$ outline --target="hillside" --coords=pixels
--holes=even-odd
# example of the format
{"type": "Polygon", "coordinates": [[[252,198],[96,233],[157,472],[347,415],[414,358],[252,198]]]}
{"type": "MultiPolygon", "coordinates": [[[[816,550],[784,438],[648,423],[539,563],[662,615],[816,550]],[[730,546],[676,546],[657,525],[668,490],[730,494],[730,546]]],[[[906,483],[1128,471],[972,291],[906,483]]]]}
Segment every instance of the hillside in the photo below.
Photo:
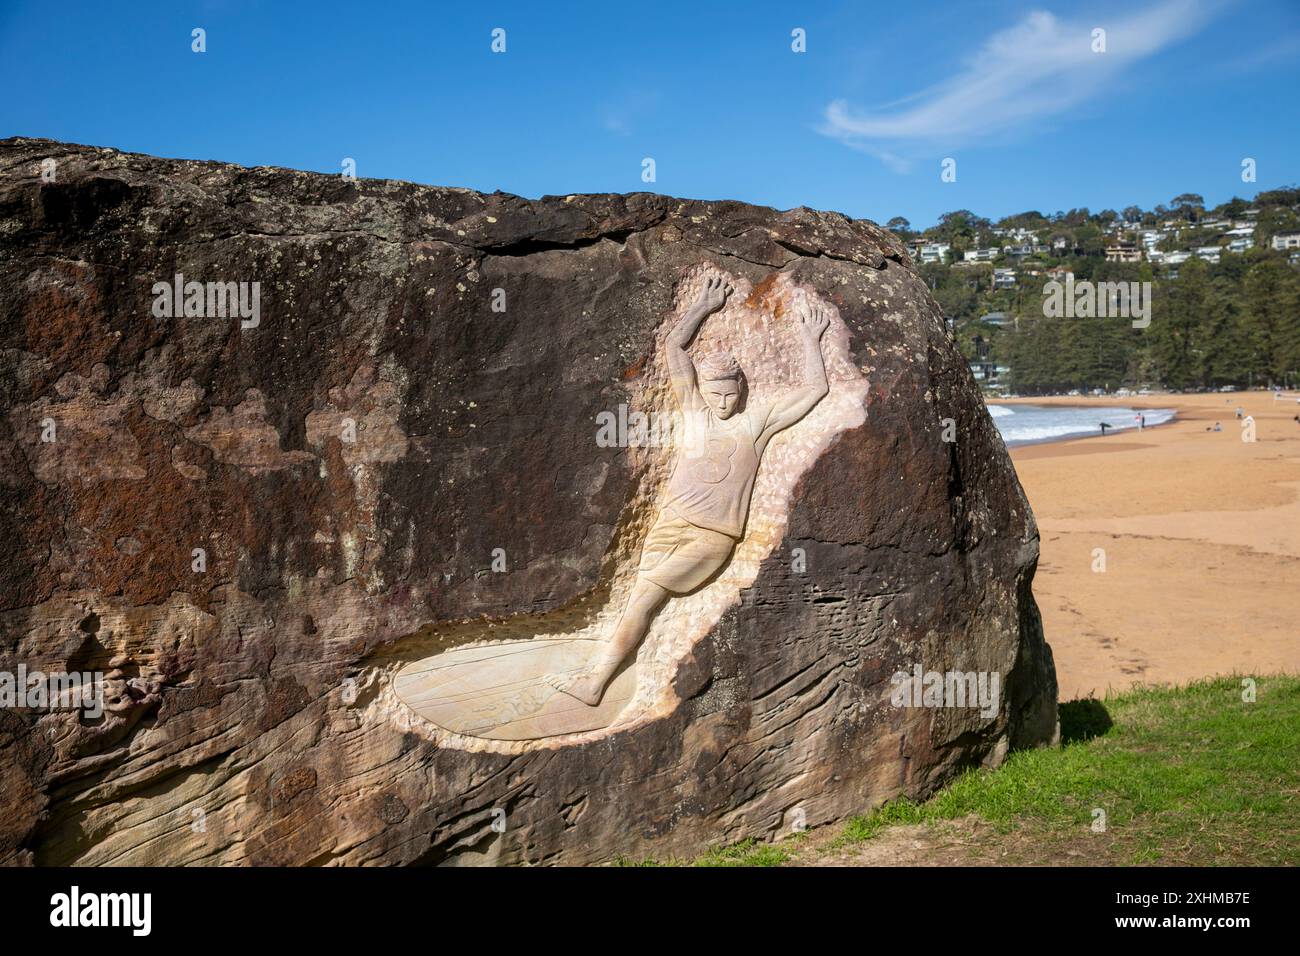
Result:
{"type": "Polygon", "coordinates": [[[900,216],[887,223],[917,262],[977,378],[986,389],[1030,394],[1152,385],[1181,390],[1226,386],[1295,385],[1300,378],[1300,188],[1261,191],[1251,200],[1236,198],[1208,210],[1199,195],[1187,193],[1148,211],[1135,206],[1093,213],[1085,208],[1045,215],[1033,210],[992,222],[964,209],[945,214],[934,227],[917,232],[900,216]],[[1045,315],[1046,287],[1071,275],[1076,282],[1150,283],[1150,325],[1136,329],[1128,317],[1056,318],[1045,315]]]}

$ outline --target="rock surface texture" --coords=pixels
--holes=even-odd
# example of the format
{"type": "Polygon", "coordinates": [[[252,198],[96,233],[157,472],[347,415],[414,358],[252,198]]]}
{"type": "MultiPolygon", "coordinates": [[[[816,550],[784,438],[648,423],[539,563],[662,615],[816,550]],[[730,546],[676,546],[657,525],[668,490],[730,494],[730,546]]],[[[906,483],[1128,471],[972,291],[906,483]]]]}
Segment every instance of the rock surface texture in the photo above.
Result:
{"type": "Polygon", "coordinates": [[[102,672],[106,711],[0,709],[0,862],[11,864],[373,864],[568,863],[694,855],[708,846],[836,821],[900,794],[923,797],[965,767],[995,764],[1012,748],[1048,742],[1056,730],[1056,679],[1031,592],[1038,532],[1007,455],[923,281],[888,232],[838,214],[632,194],[521,199],[510,195],[150,157],[29,139],[0,140],[0,514],[0,670],[102,672]],[[723,577],[667,609],[637,656],[633,703],[607,729],[575,738],[480,744],[413,718],[391,687],[402,667],[451,648],[558,633],[591,635],[624,588],[665,476],[662,449],[635,434],[636,415],[668,416],[661,359],[665,330],[704,273],[727,275],[738,290],[715,330],[763,369],[755,387],[784,382],[782,319],[793,296],[814,296],[836,313],[826,357],[832,396],[764,457],[748,532],[723,577]],[[920,664],[927,671],[989,672],[1002,679],[999,710],[893,706],[891,676],[920,664]],[[247,283],[254,315],[160,313],[158,284],[247,283]],[[633,434],[598,441],[602,421],[631,414],[633,434]]]}

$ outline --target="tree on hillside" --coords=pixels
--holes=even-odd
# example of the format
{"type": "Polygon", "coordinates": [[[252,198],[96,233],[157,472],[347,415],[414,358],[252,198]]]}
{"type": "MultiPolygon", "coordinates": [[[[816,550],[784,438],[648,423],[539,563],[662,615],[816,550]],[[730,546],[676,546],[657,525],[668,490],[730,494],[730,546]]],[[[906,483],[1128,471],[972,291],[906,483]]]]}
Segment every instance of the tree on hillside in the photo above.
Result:
{"type": "Polygon", "coordinates": [[[1158,284],[1156,300],[1152,304],[1152,321],[1149,329],[1151,354],[1159,379],[1170,387],[1182,389],[1203,384],[1204,365],[1206,357],[1205,344],[1202,340],[1203,329],[1215,322],[1206,262],[1193,258],[1181,266],[1178,280],[1158,284]]]}
{"type": "Polygon", "coordinates": [[[1260,192],[1255,199],[1255,205],[1260,206],[1279,206],[1295,207],[1300,204],[1300,189],[1293,186],[1260,192]]]}
{"type": "Polygon", "coordinates": [[[941,216],[938,224],[930,232],[938,238],[951,244],[958,249],[970,248],[975,241],[978,232],[989,228],[991,224],[987,219],[977,216],[968,210],[963,209],[946,213],[941,216]]]}
{"type": "Polygon", "coordinates": [[[1204,200],[1202,196],[1188,192],[1175,197],[1171,202],[1175,210],[1185,218],[1193,222],[1197,221],[1204,207],[1204,200]]]}
{"type": "Polygon", "coordinates": [[[1104,256],[1104,251],[1107,244],[1107,239],[1105,234],[1099,226],[1089,223],[1085,223],[1074,230],[1074,243],[1081,251],[1083,255],[1095,257],[1104,256]]]}
{"type": "Polygon", "coordinates": [[[1300,230],[1300,216],[1285,204],[1263,205],[1256,220],[1255,240],[1258,247],[1267,248],[1275,234],[1300,230]]]}
{"type": "Polygon", "coordinates": [[[895,216],[888,221],[886,228],[895,232],[910,232],[910,221],[904,217],[900,216],[895,216]]]}
{"type": "Polygon", "coordinates": [[[1286,374],[1300,367],[1300,277],[1279,258],[1271,256],[1258,260],[1246,276],[1243,299],[1243,329],[1255,350],[1258,359],[1252,371],[1261,378],[1273,382],[1282,382],[1286,374]]]}
{"type": "Polygon", "coordinates": [[[1048,219],[1040,212],[1036,210],[1032,210],[1005,217],[997,222],[997,226],[1004,228],[1023,228],[1031,230],[1037,230],[1045,227],[1048,223],[1048,219]]]}
{"type": "Polygon", "coordinates": [[[1239,218],[1250,205],[1246,200],[1235,196],[1227,202],[1223,204],[1215,210],[1216,214],[1229,218],[1239,218]]]}

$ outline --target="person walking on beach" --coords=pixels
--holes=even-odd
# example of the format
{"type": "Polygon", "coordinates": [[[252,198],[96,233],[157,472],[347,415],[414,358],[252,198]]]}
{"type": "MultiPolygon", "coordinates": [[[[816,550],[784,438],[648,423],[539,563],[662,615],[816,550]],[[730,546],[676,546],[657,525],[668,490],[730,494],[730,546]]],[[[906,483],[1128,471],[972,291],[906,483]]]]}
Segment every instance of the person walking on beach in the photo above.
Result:
{"type": "Polygon", "coordinates": [[[1109,423],[1103,421],[1100,424],[1101,435],[1104,436],[1107,428],[1112,427],[1109,423]]]}

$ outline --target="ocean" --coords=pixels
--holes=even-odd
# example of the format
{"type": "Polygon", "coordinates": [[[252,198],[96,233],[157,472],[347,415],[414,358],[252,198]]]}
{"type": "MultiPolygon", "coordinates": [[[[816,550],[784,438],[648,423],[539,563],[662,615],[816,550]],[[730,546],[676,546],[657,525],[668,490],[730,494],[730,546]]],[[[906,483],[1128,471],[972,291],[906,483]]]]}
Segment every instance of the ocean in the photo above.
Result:
{"type": "MultiPolygon", "coordinates": [[[[1107,429],[1107,436],[1117,431],[1136,430],[1138,410],[1126,407],[1077,407],[1018,404],[1014,405],[989,405],[988,409],[1006,444],[1010,446],[1088,436],[1100,436],[1100,423],[1105,422],[1112,427],[1107,429]]],[[[1174,409],[1143,409],[1147,427],[1171,421],[1175,415],[1174,409]]]]}

